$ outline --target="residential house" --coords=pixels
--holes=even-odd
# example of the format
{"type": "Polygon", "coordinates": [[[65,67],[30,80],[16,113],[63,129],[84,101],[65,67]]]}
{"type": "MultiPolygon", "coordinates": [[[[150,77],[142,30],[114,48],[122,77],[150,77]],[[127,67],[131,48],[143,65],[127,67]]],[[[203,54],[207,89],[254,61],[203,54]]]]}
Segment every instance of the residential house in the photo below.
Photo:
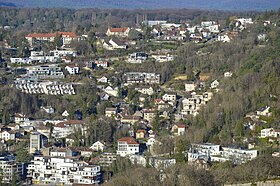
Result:
{"type": "Polygon", "coordinates": [[[130,30],[131,29],[127,27],[123,27],[121,28],[109,28],[106,33],[107,36],[113,36],[124,37],[128,37],[128,34],[130,30]]]}
{"type": "Polygon", "coordinates": [[[71,75],[79,74],[80,70],[80,67],[79,67],[75,65],[68,65],[65,67],[65,71],[66,69],[69,73],[71,75]]]}
{"type": "Polygon", "coordinates": [[[220,84],[218,80],[217,79],[213,81],[210,86],[212,90],[213,89],[216,89],[219,85],[220,84]]]}
{"type": "Polygon", "coordinates": [[[232,77],[232,72],[225,72],[224,75],[224,77],[229,78],[227,77],[232,77]]]}
{"type": "Polygon", "coordinates": [[[79,120],[70,120],[66,121],[60,122],[55,125],[53,129],[53,136],[56,138],[64,138],[71,134],[76,130],[81,130],[84,135],[85,132],[87,127],[83,121],[79,120]]]}
{"type": "Polygon", "coordinates": [[[147,54],[143,52],[136,52],[131,54],[130,54],[128,58],[128,62],[131,63],[141,63],[147,60],[148,58],[148,54],[147,54]]]}
{"type": "Polygon", "coordinates": [[[185,134],[186,130],[186,125],[184,124],[175,124],[172,128],[172,132],[176,135],[178,136],[181,135],[185,134]]]}
{"type": "Polygon", "coordinates": [[[62,44],[64,45],[68,45],[74,40],[78,41],[82,39],[79,35],[78,37],[74,32],[58,32],[56,33],[32,33],[28,34],[25,38],[26,38],[30,45],[31,46],[32,46],[37,43],[46,42],[54,42],[56,35],[61,35],[62,40],[62,44]]]}
{"type": "Polygon", "coordinates": [[[24,122],[29,122],[29,118],[25,115],[21,113],[15,113],[12,117],[12,122],[13,122],[17,124],[26,123],[24,122]]]}
{"type": "Polygon", "coordinates": [[[256,114],[259,116],[271,116],[270,107],[269,106],[266,106],[262,107],[256,111],[256,114]]]}
{"type": "Polygon", "coordinates": [[[112,88],[111,86],[107,86],[109,87],[106,87],[103,91],[108,94],[112,96],[117,97],[119,92],[119,91],[118,87],[112,88]]]}
{"type": "Polygon", "coordinates": [[[152,122],[156,115],[156,110],[152,109],[145,109],[143,110],[144,118],[144,119],[148,121],[148,122],[152,122]]]}
{"type": "Polygon", "coordinates": [[[0,132],[0,139],[7,141],[10,140],[14,141],[16,138],[16,132],[12,130],[4,130],[0,132]]]}
{"type": "Polygon", "coordinates": [[[94,62],[97,67],[101,67],[105,68],[109,67],[109,62],[104,60],[95,60],[95,62],[94,62]]]}
{"type": "Polygon", "coordinates": [[[99,151],[103,152],[105,150],[106,146],[104,142],[98,141],[94,143],[93,143],[91,147],[89,148],[92,149],[94,151],[99,151]]]}
{"type": "Polygon", "coordinates": [[[157,169],[158,170],[166,169],[167,168],[176,164],[176,159],[170,158],[155,157],[151,157],[150,159],[149,157],[149,165],[157,169]]]}
{"type": "Polygon", "coordinates": [[[261,132],[261,136],[259,137],[264,138],[270,138],[268,137],[279,138],[280,136],[280,130],[278,129],[270,128],[266,128],[268,129],[262,129],[261,132]]]}
{"type": "Polygon", "coordinates": [[[198,85],[194,82],[189,82],[185,83],[185,91],[190,92],[195,90],[197,86],[198,85]]]}
{"type": "Polygon", "coordinates": [[[154,90],[153,87],[149,86],[141,86],[138,88],[136,88],[137,91],[143,94],[150,95],[150,96],[154,94],[154,90]]]}
{"type": "Polygon", "coordinates": [[[149,84],[159,84],[160,82],[160,74],[153,73],[137,72],[129,72],[124,74],[124,79],[125,79],[127,84],[144,84],[142,83],[149,84]]]}
{"type": "Polygon", "coordinates": [[[108,117],[115,117],[117,114],[117,108],[106,108],[105,111],[105,116],[108,117]]]}
{"type": "Polygon", "coordinates": [[[72,152],[71,148],[54,148],[56,149],[52,149],[50,153],[50,156],[53,157],[72,157],[73,155],[73,150],[72,152]]]}
{"type": "Polygon", "coordinates": [[[136,132],[136,139],[144,139],[146,134],[146,130],[140,129],[139,128],[136,132]]]}
{"type": "Polygon", "coordinates": [[[53,114],[55,111],[55,109],[53,107],[49,106],[43,107],[45,106],[41,106],[41,109],[45,111],[45,112],[49,114],[53,114]]]}
{"type": "Polygon", "coordinates": [[[102,77],[96,80],[99,82],[104,83],[108,83],[109,81],[109,80],[106,76],[102,76],[102,77]]]}
{"type": "Polygon", "coordinates": [[[128,47],[128,46],[125,42],[121,41],[120,40],[116,38],[111,38],[113,39],[110,39],[108,43],[109,43],[109,49],[111,48],[112,50],[119,49],[127,49],[128,47]]]}
{"type": "Polygon", "coordinates": [[[68,111],[66,109],[62,114],[63,117],[68,117],[69,115],[68,111]]]}
{"type": "Polygon", "coordinates": [[[125,123],[134,124],[139,121],[141,117],[132,115],[133,116],[129,115],[124,115],[126,116],[121,116],[121,123],[125,123]]]}
{"type": "Polygon", "coordinates": [[[177,99],[177,94],[175,93],[166,93],[162,96],[162,100],[173,103],[175,103],[177,99]]]}
{"type": "Polygon", "coordinates": [[[99,165],[104,166],[102,167],[107,167],[111,165],[112,163],[116,161],[117,157],[117,154],[115,153],[102,153],[100,156],[99,161],[99,165]]]}
{"type": "Polygon", "coordinates": [[[118,142],[118,146],[117,155],[121,155],[119,156],[124,157],[131,154],[138,154],[139,152],[139,144],[134,138],[130,137],[124,137],[120,139],[116,142],[118,142]]]}

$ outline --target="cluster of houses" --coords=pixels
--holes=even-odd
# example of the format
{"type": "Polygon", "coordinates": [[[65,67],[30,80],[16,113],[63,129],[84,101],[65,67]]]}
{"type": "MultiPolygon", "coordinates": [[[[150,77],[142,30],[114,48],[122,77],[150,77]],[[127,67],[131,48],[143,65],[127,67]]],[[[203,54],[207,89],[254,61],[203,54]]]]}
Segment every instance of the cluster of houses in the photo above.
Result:
{"type": "Polygon", "coordinates": [[[200,160],[205,160],[203,161],[207,167],[207,163],[214,162],[220,162],[231,161],[236,164],[239,164],[244,163],[253,159],[257,157],[258,153],[257,150],[240,149],[236,148],[226,147],[222,147],[219,145],[212,144],[208,143],[204,144],[192,144],[188,152],[187,151],[188,161],[191,165],[192,164],[200,160]]]}
{"type": "Polygon", "coordinates": [[[61,83],[54,81],[41,81],[43,82],[29,80],[23,79],[18,79],[15,81],[15,85],[16,89],[28,94],[39,94],[58,95],[74,95],[75,93],[75,91],[73,85],[69,83],[61,83]]]}
{"type": "MultiPolygon", "coordinates": [[[[109,78],[104,75],[96,80],[99,90],[98,94],[101,101],[111,101],[111,105],[105,108],[103,115],[116,120],[118,129],[128,129],[128,136],[117,139],[117,146],[114,152],[106,152],[108,145],[102,141],[97,141],[89,147],[77,148],[72,147],[74,141],[72,135],[76,130],[85,135],[89,126],[81,118],[74,120],[65,119],[61,120],[32,120],[23,114],[17,113],[12,118],[13,124],[0,127],[0,140],[8,147],[8,141],[20,141],[28,132],[29,136],[29,152],[35,156],[28,166],[16,162],[13,155],[0,156],[0,169],[5,170],[3,181],[7,183],[11,182],[13,173],[35,184],[63,185],[84,184],[98,184],[102,182],[102,172],[100,168],[110,166],[118,157],[127,158],[133,163],[145,166],[148,164],[156,169],[161,170],[175,164],[176,159],[157,156],[154,150],[155,145],[162,145],[153,129],[152,124],[156,117],[168,120],[173,114],[175,122],[164,128],[169,130],[171,137],[187,134],[188,126],[181,121],[189,116],[197,116],[202,107],[208,103],[219,90],[220,82],[216,79],[210,83],[207,92],[205,88],[205,81],[198,82],[186,82],[183,97],[173,90],[158,88],[161,81],[160,73],[130,71],[121,74],[122,87],[111,84],[109,78]],[[137,110],[132,113],[128,111],[128,97],[123,99],[121,88],[131,88],[139,93],[137,110]],[[48,146],[50,137],[58,140],[65,139],[66,147],[55,148],[48,146]],[[99,152],[98,156],[87,161],[82,161],[81,156],[90,158],[93,152],[99,152]],[[145,156],[144,151],[149,151],[150,157],[145,156]],[[48,128],[47,124],[51,124],[53,129],[48,128]],[[110,97],[115,97],[117,101],[113,101],[110,97]],[[160,92],[160,96],[153,97],[160,92]]],[[[143,23],[152,28],[151,33],[154,41],[183,41],[188,38],[195,43],[212,40],[225,42],[229,42],[239,34],[248,25],[253,23],[252,19],[242,19],[232,21],[233,31],[223,31],[217,21],[203,21],[198,25],[167,23],[167,21],[147,21],[143,23]]],[[[60,64],[48,64],[25,67],[27,73],[22,78],[18,78],[13,85],[19,90],[28,94],[71,95],[76,94],[72,83],[63,83],[59,80],[66,77],[60,64]]],[[[211,162],[219,162],[230,161],[239,164],[249,161],[257,157],[257,150],[250,150],[240,149],[211,144],[192,144],[189,150],[185,155],[189,163],[207,168],[211,162]]],[[[108,28],[106,36],[97,38],[97,44],[107,50],[126,49],[135,42],[128,39],[130,31],[135,28],[108,28]]],[[[57,49],[48,53],[31,51],[31,56],[27,58],[11,58],[11,63],[20,64],[46,63],[51,62],[55,63],[61,60],[67,62],[68,57],[76,57],[78,52],[68,49],[61,50],[57,49]]],[[[26,38],[31,46],[45,42],[54,42],[56,37],[61,37],[62,46],[66,48],[74,41],[85,40],[85,36],[77,36],[73,33],[63,32],[45,34],[28,34],[26,38]]],[[[168,62],[174,60],[174,53],[170,51],[162,51],[140,52],[134,52],[128,55],[127,63],[143,63],[151,59],[160,62],[168,62]]],[[[108,69],[110,62],[104,58],[86,62],[86,66],[90,69],[94,66],[108,69]]],[[[252,120],[271,116],[270,107],[264,107],[249,116],[252,120]]],[[[261,138],[279,138],[280,134],[279,130],[271,128],[261,130],[261,138]]],[[[72,76],[81,73],[80,66],[67,64],[65,70],[72,76]]],[[[55,109],[49,106],[40,108],[50,114],[55,113],[55,109]]],[[[232,77],[232,72],[225,72],[223,77],[228,78],[232,77]]],[[[69,112],[63,111],[62,118],[69,118],[69,112]]],[[[140,33],[144,32],[140,29],[134,29],[140,33]]]]}

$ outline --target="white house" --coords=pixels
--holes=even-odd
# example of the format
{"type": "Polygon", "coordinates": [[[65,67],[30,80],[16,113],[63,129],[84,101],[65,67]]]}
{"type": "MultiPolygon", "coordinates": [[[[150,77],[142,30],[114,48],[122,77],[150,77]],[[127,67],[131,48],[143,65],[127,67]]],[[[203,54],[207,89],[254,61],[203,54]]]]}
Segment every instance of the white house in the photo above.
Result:
{"type": "Polygon", "coordinates": [[[154,90],[153,87],[149,86],[142,86],[138,88],[135,89],[139,90],[137,91],[143,94],[149,95],[153,95],[154,94],[154,90]]]}
{"type": "Polygon", "coordinates": [[[137,52],[130,54],[128,58],[128,62],[131,63],[141,63],[148,59],[148,55],[146,53],[142,52],[137,52]]]}
{"type": "Polygon", "coordinates": [[[105,111],[105,116],[108,117],[112,117],[116,116],[117,112],[117,108],[106,108],[105,111]]]}
{"type": "Polygon", "coordinates": [[[26,123],[24,122],[29,122],[29,118],[25,115],[21,113],[15,113],[13,117],[12,116],[12,121],[17,124],[26,123]]]}
{"type": "Polygon", "coordinates": [[[63,117],[68,117],[69,115],[68,111],[66,109],[62,114],[63,117]]]}
{"type": "Polygon", "coordinates": [[[196,85],[195,82],[187,82],[189,83],[185,83],[185,91],[190,92],[195,90],[196,89],[196,85]]]}
{"type": "Polygon", "coordinates": [[[218,87],[220,83],[219,84],[218,80],[214,80],[211,84],[211,89],[214,89],[218,87]]]}
{"type": "Polygon", "coordinates": [[[66,70],[70,73],[68,74],[74,75],[79,73],[80,72],[80,68],[78,66],[74,65],[68,65],[65,67],[65,71],[66,70]]]}
{"type": "Polygon", "coordinates": [[[232,72],[225,72],[224,75],[224,77],[229,78],[227,77],[232,77],[232,72]]]}
{"type": "Polygon", "coordinates": [[[174,102],[172,103],[176,102],[176,95],[177,97],[176,93],[167,93],[162,96],[162,100],[170,102],[174,102]]]}
{"type": "Polygon", "coordinates": [[[96,80],[99,82],[104,83],[108,83],[109,81],[109,79],[105,76],[102,77],[96,80]]]}
{"type": "Polygon", "coordinates": [[[0,133],[0,137],[1,139],[6,141],[11,140],[15,140],[16,136],[15,137],[15,132],[11,130],[9,131],[3,130],[5,131],[1,131],[0,133]]]}
{"type": "Polygon", "coordinates": [[[259,116],[271,116],[271,112],[268,111],[270,111],[270,107],[269,106],[265,106],[263,107],[262,107],[256,111],[256,114],[259,116]]]}
{"type": "Polygon", "coordinates": [[[105,88],[104,91],[105,92],[110,95],[116,97],[118,96],[118,91],[119,93],[118,88],[118,87],[113,88],[110,86],[109,86],[105,88]]]}
{"type": "Polygon", "coordinates": [[[71,134],[76,130],[81,130],[83,134],[84,133],[85,133],[87,127],[84,123],[83,121],[77,120],[67,120],[69,121],[64,121],[56,124],[53,129],[53,136],[57,138],[64,138],[71,134]]]}
{"type": "Polygon", "coordinates": [[[176,135],[183,135],[186,131],[186,125],[184,124],[175,124],[172,128],[172,132],[176,135]]]}
{"type": "Polygon", "coordinates": [[[103,143],[99,141],[98,141],[94,143],[93,144],[90,148],[91,149],[94,151],[99,151],[103,152],[106,147],[104,141],[103,143]]]}
{"type": "Polygon", "coordinates": [[[125,157],[127,155],[134,154],[138,154],[139,152],[139,144],[134,138],[130,137],[124,137],[118,140],[118,147],[117,154],[121,156],[121,157],[125,157]]]}
{"type": "Polygon", "coordinates": [[[279,130],[272,128],[268,128],[266,129],[262,129],[261,132],[261,136],[259,137],[263,138],[270,137],[279,138],[280,136],[280,130],[278,129],[279,130]]]}
{"type": "Polygon", "coordinates": [[[120,28],[109,28],[106,33],[107,36],[116,36],[123,37],[127,37],[130,30],[130,28],[128,27],[124,27],[120,28]]]}

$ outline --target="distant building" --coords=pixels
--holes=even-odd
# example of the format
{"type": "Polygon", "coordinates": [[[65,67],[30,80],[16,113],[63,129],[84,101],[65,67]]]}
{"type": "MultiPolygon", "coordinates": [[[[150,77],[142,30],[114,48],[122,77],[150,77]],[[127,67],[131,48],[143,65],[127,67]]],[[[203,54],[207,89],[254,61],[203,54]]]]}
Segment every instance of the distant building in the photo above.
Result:
{"type": "Polygon", "coordinates": [[[128,35],[130,30],[131,29],[127,27],[123,27],[121,28],[109,28],[106,33],[107,36],[113,36],[124,37],[128,37],[128,35]]]}
{"type": "Polygon", "coordinates": [[[88,163],[73,158],[57,157],[35,156],[32,162],[28,166],[28,177],[32,179],[32,184],[39,185],[45,184],[50,185],[71,185],[75,184],[80,185],[78,184],[89,185],[98,185],[101,181],[101,175],[102,177],[100,166],[96,165],[89,165],[88,163]]]}
{"type": "Polygon", "coordinates": [[[51,64],[53,65],[48,65],[34,66],[27,68],[27,74],[29,77],[33,77],[41,79],[58,78],[64,78],[64,75],[60,67],[56,64],[51,64]]]}
{"type": "Polygon", "coordinates": [[[34,46],[32,45],[44,42],[54,42],[56,35],[61,35],[62,41],[62,45],[68,45],[74,40],[78,41],[81,40],[81,37],[76,35],[74,32],[58,32],[56,33],[32,33],[28,34],[25,38],[26,38],[30,45],[30,46],[34,46]]]}
{"type": "Polygon", "coordinates": [[[129,72],[124,74],[124,77],[126,81],[126,83],[131,84],[144,84],[142,83],[149,84],[159,84],[160,82],[160,74],[153,73],[137,72],[129,72]]]}
{"type": "Polygon", "coordinates": [[[93,143],[93,145],[89,148],[92,149],[94,151],[99,151],[103,152],[105,150],[106,146],[104,142],[96,141],[98,142],[93,143]]]}
{"type": "Polygon", "coordinates": [[[69,73],[71,75],[79,74],[80,70],[80,67],[79,67],[75,65],[67,65],[65,68],[69,73]]]}
{"type": "Polygon", "coordinates": [[[137,52],[130,54],[128,58],[128,62],[131,63],[141,63],[148,59],[148,54],[147,54],[143,52],[137,52]]]}
{"type": "Polygon", "coordinates": [[[200,158],[208,159],[211,161],[218,162],[231,161],[236,164],[239,164],[244,163],[253,159],[257,157],[258,153],[257,154],[257,150],[253,150],[241,149],[226,147],[222,147],[219,145],[212,144],[208,143],[204,144],[192,144],[190,149],[188,153],[188,161],[192,162],[195,161],[200,158]]]}
{"type": "Polygon", "coordinates": [[[15,174],[19,180],[24,180],[26,176],[24,163],[20,163],[16,162],[15,157],[16,156],[10,155],[0,155],[0,161],[1,179],[2,183],[6,183],[8,184],[12,183],[13,177],[15,174]]]}
{"type": "Polygon", "coordinates": [[[123,157],[127,156],[125,155],[134,154],[138,154],[139,152],[139,144],[134,138],[130,137],[124,137],[118,140],[118,147],[117,154],[123,157]]]}
{"type": "Polygon", "coordinates": [[[268,128],[266,129],[262,129],[261,132],[261,138],[265,138],[270,137],[279,138],[280,136],[280,130],[278,129],[279,130],[272,128],[268,128]]]}
{"type": "Polygon", "coordinates": [[[41,148],[42,148],[47,144],[48,140],[49,139],[45,136],[37,132],[33,132],[35,133],[30,134],[30,141],[29,152],[32,153],[39,152],[41,148]]]}

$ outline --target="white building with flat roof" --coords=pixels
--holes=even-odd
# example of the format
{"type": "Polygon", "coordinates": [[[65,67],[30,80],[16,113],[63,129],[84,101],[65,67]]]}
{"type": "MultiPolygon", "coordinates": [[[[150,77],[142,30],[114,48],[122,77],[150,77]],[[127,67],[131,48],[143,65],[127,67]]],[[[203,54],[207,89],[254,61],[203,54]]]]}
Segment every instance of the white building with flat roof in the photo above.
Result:
{"type": "Polygon", "coordinates": [[[71,158],[59,157],[34,156],[34,158],[28,166],[28,177],[32,180],[32,184],[39,185],[45,184],[52,185],[70,185],[77,184],[94,185],[100,183],[101,177],[100,166],[96,165],[90,165],[86,162],[71,158]]]}

